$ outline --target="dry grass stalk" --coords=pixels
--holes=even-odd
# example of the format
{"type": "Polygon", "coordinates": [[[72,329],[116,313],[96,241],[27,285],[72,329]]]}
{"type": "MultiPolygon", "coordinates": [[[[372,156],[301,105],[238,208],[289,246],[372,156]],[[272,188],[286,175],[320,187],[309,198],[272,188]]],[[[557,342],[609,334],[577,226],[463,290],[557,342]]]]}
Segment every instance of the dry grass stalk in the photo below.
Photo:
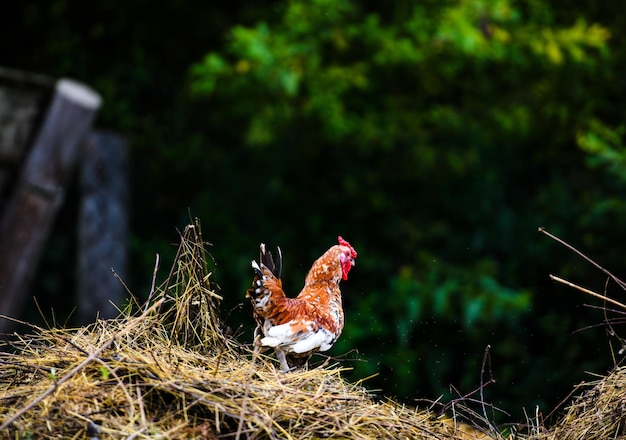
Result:
{"type": "Polygon", "coordinates": [[[597,381],[579,385],[575,391],[584,391],[574,398],[563,417],[549,430],[544,430],[529,436],[528,440],[590,440],[623,439],[626,434],[626,367],[619,367],[605,377],[600,377],[597,381]]]}
{"type": "Polygon", "coordinates": [[[99,321],[90,326],[76,329],[33,329],[33,335],[17,336],[6,343],[0,358],[0,432],[3,438],[41,439],[64,438],[180,438],[314,439],[320,438],[365,439],[469,439],[490,438],[448,419],[436,419],[428,412],[386,401],[377,401],[360,385],[346,382],[341,376],[343,369],[336,365],[327,365],[307,371],[283,374],[275,367],[275,362],[261,354],[252,364],[250,348],[224,335],[219,317],[220,296],[211,289],[209,269],[199,226],[198,222],[185,228],[173,267],[166,281],[154,293],[152,303],[131,312],[129,307],[117,320],[99,321]]]}

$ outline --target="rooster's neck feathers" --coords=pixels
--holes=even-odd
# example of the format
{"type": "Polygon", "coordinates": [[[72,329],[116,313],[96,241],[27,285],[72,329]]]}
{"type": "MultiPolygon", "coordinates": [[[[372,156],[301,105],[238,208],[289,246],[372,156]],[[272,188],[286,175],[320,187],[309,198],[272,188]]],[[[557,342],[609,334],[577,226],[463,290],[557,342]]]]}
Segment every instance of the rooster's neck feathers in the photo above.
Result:
{"type": "Polygon", "coordinates": [[[324,254],[314,262],[305,279],[305,286],[309,286],[313,284],[330,282],[339,283],[342,277],[341,265],[339,259],[339,255],[342,251],[340,246],[336,245],[331,248],[324,254]]]}

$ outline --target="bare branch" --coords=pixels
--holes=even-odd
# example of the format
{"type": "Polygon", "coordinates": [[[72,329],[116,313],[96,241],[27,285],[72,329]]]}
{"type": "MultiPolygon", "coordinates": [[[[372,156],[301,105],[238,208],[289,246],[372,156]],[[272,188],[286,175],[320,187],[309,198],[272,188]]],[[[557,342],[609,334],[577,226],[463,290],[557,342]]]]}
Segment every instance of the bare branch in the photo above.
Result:
{"type": "Polygon", "coordinates": [[[572,246],[554,235],[550,233],[543,227],[539,227],[538,231],[549,237],[572,251],[578,255],[598,269],[604,273],[617,283],[622,289],[626,290],[626,283],[619,279],[606,269],[601,266],[590,258],[572,246]]]}

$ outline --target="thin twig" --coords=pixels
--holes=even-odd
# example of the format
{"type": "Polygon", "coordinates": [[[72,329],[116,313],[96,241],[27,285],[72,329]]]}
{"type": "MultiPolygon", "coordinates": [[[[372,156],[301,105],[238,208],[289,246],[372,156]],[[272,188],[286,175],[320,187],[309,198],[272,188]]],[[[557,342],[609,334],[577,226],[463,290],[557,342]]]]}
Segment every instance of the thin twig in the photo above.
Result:
{"type": "Polygon", "coordinates": [[[40,306],[39,302],[38,302],[36,297],[33,297],[34,302],[37,309],[47,328],[50,329],[51,327],[46,318],[44,313],[40,306]]]}
{"type": "Polygon", "coordinates": [[[34,330],[35,331],[39,332],[43,332],[44,328],[28,322],[9,316],[2,314],[0,314],[0,319],[8,320],[9,321],[22,325],[27,326],[34,330]]]}
{"type": "Polygon", "coordinates": [[[127,285],[115,270],[114,268],[111,268],[111,271],[113,275],[122,285],[126,291],[127,293],[132,295],[132,293],[128,286],[127,285]]]}
{"type": "Polygon", "coordinates": [[[155,290],[156,279],[159,266],[159,262],[160,258],[158,253],[157,252],[156,256],[151,285],[151,288],[145,305],[145,309],[147,309],[148,308],[154,294],[155,290]]]}
{"type": "Polygon", "coordinates": [[[486,407],[484,399],[484,377],[485,367],[487,363],[489,370],[489,375],[490,379],[488,383],[490,384],[496,382],[492,374],[490,358],[490,352],[491,346],[488,344],[485,349],[481,370],[480,379],[480,400],[483,412],[484,419],[487,424],[492,432],[496,430],[495,429],[489,420],[487,414],[486,407]]]}
{"type": "Polygon", "coordinates": [[[581,291],[585,293],[601,299],[612,304],[620,307],[626,309],[626,305],[621,303],[606,296],[592,291],[582,287],[563,279],[558,277],[551,274],[550,279],[561,283],[581,291]]]}
{"type": "MultiPolygon", "coordinates": [[[[482,390],[488,386],[496,382],[496,380],[490,377],[490,380],[485,383],[481,383],[479,387],[464,395],[460,395],[459,391],[453,388],[454,390],[459,396],[458,398],[454,399],[442,406],[442,408],[439,412],[439,414],[443,414],[450,408],[451,408],[458,403],[464,401],[471,401],[470,397],[478,392],[482,397],[482,390]]],[[[490,404],[489,404],[492,408],[506,414],[506,412],[490,404]]],[[[441,396],[436,400],[439,400],[443,397],[441,396]]],[[[482,371],[481,373],[481,379],[482,377],[482,371]]]]}
{"type": "Polygon", "coordinates": [[[619,279],[606,269],[601,266],[590,258],[572,246],[554,235],[550,233],[543,227],[539,227],[538,231],[549,237],[569,249],[600,270],[612,279],[621,287],[626,290],[626,283],[619,279]]]}
{"type": "Polygon", "coordinates": [[[73,347],[85,355],[89,355],[89,352],[86,350],[80,347],[69,339],[63,336],[59,336],[60,339],[73,347]]]}

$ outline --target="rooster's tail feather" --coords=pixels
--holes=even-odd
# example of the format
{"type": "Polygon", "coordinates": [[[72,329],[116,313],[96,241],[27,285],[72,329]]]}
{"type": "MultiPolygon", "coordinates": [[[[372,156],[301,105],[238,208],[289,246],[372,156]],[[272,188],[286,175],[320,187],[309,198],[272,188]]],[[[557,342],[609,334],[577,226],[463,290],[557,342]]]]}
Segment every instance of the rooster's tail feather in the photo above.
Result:
{"type": "MultiPolygon", "coordinates": [[[[272,296],[272,291],[284,295],[280,279],[282,268],[282,251],[277,247],[277,258],[275,262],[271,253],[266,248],[264,244],[260,244],[260,255],[259,262],[252,260],[251,265],[255,273],[252,288],[247,290],[246,297],[251,298],[255,311],[255,316],[259,318],[267,314],[271,305],[270,297],[272,296]]],[[[260,319],[256,320],[260,323],[260,319]]]]}
{"type": "MultiPolygon", "coordinates": [[[[262,243],[260,246],[260,256],[259,260],[263,266],[267,267],[272,273],[276,278],[280,279],[282,270],[282,252],[280,248],[281,247],[277,247],[277,258],[275,263],[271,252],[265,248],[265,244],[262,243]]],[[[256,267],[255,270],[256,273],[256,267]]]]}

